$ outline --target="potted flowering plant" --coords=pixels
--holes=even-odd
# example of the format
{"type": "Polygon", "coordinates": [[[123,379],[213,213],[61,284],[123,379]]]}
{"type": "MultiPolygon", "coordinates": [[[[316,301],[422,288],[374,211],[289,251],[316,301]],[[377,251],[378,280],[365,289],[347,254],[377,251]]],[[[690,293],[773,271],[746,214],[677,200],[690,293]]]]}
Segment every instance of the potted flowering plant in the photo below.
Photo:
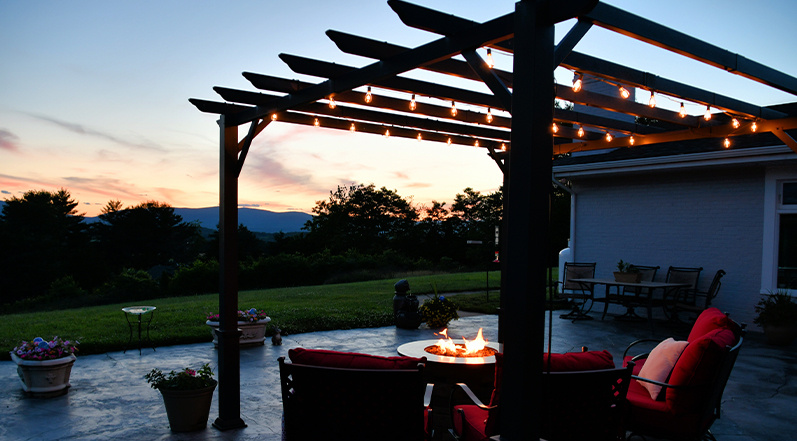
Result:
{"type": "Polygon", "coordinates": [[[764,295],[755,307],[756,317],[753,319],[754,323],[762,327],[768,343],[781,346],[786,346],[792,343],[797,337],[797,302],[786,292],[776,292],[764,295]]]}
{"type": "Polygon", "coordinates": [[[458,306],[452,301],[443,296],[434,295],[434,297],[425,301],[419,308],[422,319],[431,328],[439,328],[447,326],[450,321],[458,319],[458,314],[457,312],[458,306]]]}
{"type": "MultiPolygon", "coordinates": [[[[265,311],[254,308],[246,310],[237,310],[237,326],[242,332],[239,343],[242,347],[251,346],[264,345],[265,339],[266,325],[271,320],[267,315],[265,311]]],[[[215,331],[219,328],[219,314],[215,313],[209,313],[206,317],[206,323],[211,329],[213,336],[214,347],[218,347],[218,339],[215,331]]]]}
{"type": "Polygon", "coordinates": [[[145,377],[152,388],[160,391],[164,401],[171,430],[175,432],[184,432],[204,429],[207,424],[213,394],[217,383],[207,362],[197,370],[189,368],[178,371],[170,371],[167,375],[158,369],[152,369],[145,377]]]}
{"type": "Polygon", "coordinates": [[[71,386],[69,379],[72,367],[76,359],[74,354],[77,350],[78,341],[64,340],[55,336],[50,342],[36,336],[31,342],[23,341],[10,352],[11,358],[17,365],[17,370],[24,391],[30,395],[38,397],[50,397],[66,394],[71,386]]]}
{"type": "Polygon", "coordinates": [[[621,258],[617,265],[617,270],[613,273],[615,281],[619,282],[623,282],[640,283],[642,275],[636,267],[632,264],[628,262],[624,262],[621,258]]]}

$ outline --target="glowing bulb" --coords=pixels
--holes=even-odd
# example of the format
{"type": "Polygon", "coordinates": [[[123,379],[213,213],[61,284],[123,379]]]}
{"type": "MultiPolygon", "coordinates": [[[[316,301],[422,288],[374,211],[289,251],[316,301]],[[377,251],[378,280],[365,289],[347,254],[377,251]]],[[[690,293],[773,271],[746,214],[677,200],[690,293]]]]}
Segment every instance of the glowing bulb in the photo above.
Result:
{"type": "Polygon", "coordinates": [[[553,133],[558,133],[559,129],[558,125],[554,122],[552,125],[552,129],[553,133]]]}
{"type": "Polygon", "coordinates": [[[373,96],[372,98],[371,86],[368,86],[366,95],[365,96],[365,102],[369,104],[372,102],[373,96]]]}
{"type": "Polygon", "coordinates": [[[740,123],[738,119],[737,118],[733,118],[732,121],[732,127],[736,129],[740,127],[740,123]]]}
{"type": "Polygon", "coordinates": [[[730,147],[731,144],[729,138],[726,137],[724,140],[723,144],[726,149],[730,147]]]}
{"type": "Polygon", "coordinates": [[[752,132],[756,132],[758,127],[757,128],[757,123],[754,121],[751,126],[751,130],[752,132]]]}
{"type": "Polygon", "coordinates": [[[577,78],[574,80],[573,84],[573,88],[572,88],[574,92],[578,92],[582,89],[583,83],[581,74],[578,74],[577,78]]]}
{"type": "Polygon", "coordinates": [[[493,115],[491,114],[491,110],[489,107],[486,115],[486,119],[488,124],[493,122],[493,115]]]}
{"type": "MultiPolygon", "coordinates": [[[[452,140],[449,136],[449,138],[447,138],[447,144],[450,145],[452,144],[452,140]]],[[[420,138],[420,135],[419,136],[420,138]]]]}
{"type": "Polygon", "coordinates": [[[271,119],[272,121],[276,121],[277,119],[277,115],[278,114],[274,113],[271,115],[271,119]]]}
{"type": "Polygon", "coordinates": [[[583,137],[585,133],[585,132],[582,126],[579,126],[579,130],[578,130],[577,134],[579,137],[583,137]]]}
{"type": "Polygon", "coordinates": [[[504,143],[501,144],[501,149],[502,151],[506,151],[507,149],[506,144],[504,143]]]}
{"type": "Polygon", "coordinates": [[[415,94],[412,94],[412,97],[410,101],[409,106],[410,110],[412,111],[416,110],[417,105],[415,99],[415,94]]]}
{"type": "Polygon", "coordinates": [[[655,108],[657,103],[656,100],[655,95],[653,91],[651,91],[651,95],[648,103],[651,108],[655,108]]]}
{"type": "Polygon", "coordinates": [[[619,89],[620,94],[623,99],[626,99],[630,97],[630,94],[629,90],[622,86],[620,86],[619,89]]]}
{"type": "Polygon", "coordinates": [[[494,62],[490,48],[487,49],[486,62],[487,66],[492,69],[493,67],[494,69],[494,62]]]}
{"type": "Polygon", "coordinates": [[[319,119],[317,118],[315,118],[314,121],[314,125],[315,127],[319,127],[320,125],[319,119]]]}
{"type": "Polygon", "coordinates": [[[687,113],[683,102],[682,101],[680,108],[679,115],[681,118],[685,118],[687,115],[687,113]]]}
{"type": "Polygon", "coordinates": [[[356,124],[352,123],[349,130],[352,132],[354,132],[356,130],[355,125],[356,124]]]}
{"type": "Polygon", "coordinates": [[[330,109],[334,109],[336,108],[336,104],[334,99],[330,95],[329,100],[329,104],[328,104],[330,109]]]}
{"type": "Polygon", "coordinates": [[[632,147],[635,143],[635,139],[633,135],[631,137],[630,135],[629,143],[632,147]]]}
{"type": "Polygon", "coordinates": [[[384,134],[385,137],[388,138],[390,137],[390,134],[389,129],[386,129],[385,133],[384,134]]]}
{"type": "Polygon", "coordinates": [[[613,138],[611,134],[608,132],[607,132],[605,137],[607,142],[611,142],[613,138]]]}
{"type": "Polygon", "coordinates": [[[707,121],[709,121],[712,117],[710,109],[710,105],[709,107],[708,105],[706,111],[704,115],[704,119],[707,121]]]}
{"type": "Polygon", "coordinates": [[[477,147],[479,147],[479,141],[477,140],[475,140],[474,146],[477,147]]]}
{"type": "Polygon", "coordinates": [[[451,110],[451,114],[452,116],[456,116],[457,114],[457,110],[455,105],[455,101],[452,101],[451,110]]]}
{"type": "Polygon", "coordinates": [[[419,133],[418,132],[417,139],[419,142],[422,141],[422,137],[421,133],[419,133]]]}

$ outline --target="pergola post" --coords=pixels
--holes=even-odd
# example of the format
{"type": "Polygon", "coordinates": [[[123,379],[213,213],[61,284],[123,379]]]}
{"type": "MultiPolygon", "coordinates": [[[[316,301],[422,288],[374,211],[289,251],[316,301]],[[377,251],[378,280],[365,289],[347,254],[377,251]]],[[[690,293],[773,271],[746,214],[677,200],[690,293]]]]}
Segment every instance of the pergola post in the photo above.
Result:
{"type": "Polygon", "coordinates": [[[504,362],[500,420],[501,440],[518,440],[539,439],[539,417],[542,404],[542,358],[540,354],[544,352],[545,297],[549,223],[549,196],[550,190],[552,134],[549,129],[553,116],[554,101],[553,72],[554,24],[541,23],[538,7],[545,2],[524,0],[516,3],[514,30],[514,84],[512,98],[512,127],[510,152],[505,181],[506,255],[502,278],[502,334],[504,345],[504,362]]]}
{"type": "Polygon", "coordinates": [[[240,375],[239,340],[241,333],[237,326],[238,294],[238,239],[237,235],[238,217],[238,125],[227,126],[225,114],[219,118],[220,134],[220,204],[219,221],[220,243],[220,263],[219,328],[216,332],[218,341],[218,349],[219,415],[212,425],[221,430],[245,427],[246,425],[240,416],[240,375]]]}

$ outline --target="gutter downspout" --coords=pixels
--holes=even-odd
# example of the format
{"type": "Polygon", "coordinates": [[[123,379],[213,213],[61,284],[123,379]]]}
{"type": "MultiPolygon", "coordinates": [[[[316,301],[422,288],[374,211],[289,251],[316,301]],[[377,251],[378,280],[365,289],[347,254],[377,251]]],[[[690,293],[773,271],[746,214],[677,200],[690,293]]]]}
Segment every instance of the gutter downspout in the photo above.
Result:
{"type": "Polygon", "coordinates": [[[570,223],[569,230],[569,247],[571,251],[571,254],[573,261],[577,261],[575,252],[576,248],[575,234],[576,218],[576,194],[569,188],[560,183],[552,174],[551,180],[555,185],[571,195],[570,223]]]}

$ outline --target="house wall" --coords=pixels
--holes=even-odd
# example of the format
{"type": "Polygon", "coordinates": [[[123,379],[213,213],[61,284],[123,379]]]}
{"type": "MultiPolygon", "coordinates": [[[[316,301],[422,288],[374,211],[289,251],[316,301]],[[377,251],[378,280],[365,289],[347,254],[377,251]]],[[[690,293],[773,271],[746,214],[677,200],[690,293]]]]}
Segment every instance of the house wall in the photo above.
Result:
{"type": "MultiPolygon", "coordinates": [[[[714,305],[738,320],[752,325],[753,309],[761,289],[764,204],[764,169],[758,166],[710,171],[699,170],[572,179],[576,202],[574,248],[575,261],[597,261],[596,276],[611,278],[619,259],[641,265],[660,265],[656,281],[663,281],[669,266],[703,266],[699,284],[701,290],[706,290],[717,270],[723,269],[728,273],[722,280],[722,287],[714,305]]],[[[622,306],[612,305],[609,312],[622,313],[622,306]]]]}

